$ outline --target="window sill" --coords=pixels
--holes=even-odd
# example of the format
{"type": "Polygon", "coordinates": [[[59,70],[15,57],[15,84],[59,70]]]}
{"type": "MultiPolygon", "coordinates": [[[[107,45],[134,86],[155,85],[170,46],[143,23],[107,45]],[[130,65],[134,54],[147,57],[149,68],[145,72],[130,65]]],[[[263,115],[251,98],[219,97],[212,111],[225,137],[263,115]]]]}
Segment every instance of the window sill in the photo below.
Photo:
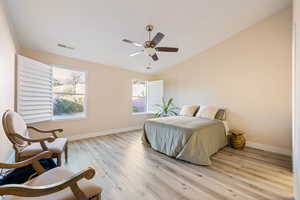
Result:
{"type": "Polygon", "coordinates": [[[72,116],[58,117],[53,117],[52,121],[56,122],[57,121],[65,121],[78,120],[82,120],[87,119],[87,116],[86,115],[82,115],[80,116],[72,116]]]}
{"type": "Polygon", "coordinates": [[[138,113],[132,113],[132,115],[154,115],[154,113],[146,112],[138,112],[140,113],[136,112],[138,113]]]}

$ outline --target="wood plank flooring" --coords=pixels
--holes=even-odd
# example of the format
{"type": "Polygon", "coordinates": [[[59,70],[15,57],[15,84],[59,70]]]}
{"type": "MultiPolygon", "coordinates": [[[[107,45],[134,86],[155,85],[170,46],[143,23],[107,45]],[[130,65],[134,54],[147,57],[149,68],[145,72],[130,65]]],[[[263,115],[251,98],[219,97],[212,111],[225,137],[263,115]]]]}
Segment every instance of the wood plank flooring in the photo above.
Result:
{"type": "Polygon", "coordinates": [[[235,150],[228,147],[225,148],[212,157],[213,162],[211,166],[198,166],[170,158],[149,148],[145,147],[141,144],[141,131],[122,133],[117,135],[105,136],[73,142],[69,143],[69,163],[64,165],[76,172],[89,166],[95,168],[97,173],[93,181],[94,182],[101,185],[103,189],[102,200],[222,200],[226,199],[243,200],[292,200],[292,179],[291,160],[289,157],[249,148],[242,151],[235,150]]]}

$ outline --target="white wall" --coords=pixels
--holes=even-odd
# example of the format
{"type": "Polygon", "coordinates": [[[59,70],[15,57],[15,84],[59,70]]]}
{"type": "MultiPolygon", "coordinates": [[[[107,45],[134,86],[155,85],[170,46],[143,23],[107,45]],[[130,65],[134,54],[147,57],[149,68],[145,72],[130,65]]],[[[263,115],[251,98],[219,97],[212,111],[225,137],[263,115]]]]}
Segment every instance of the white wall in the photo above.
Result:
{"type": "MultiPolygon", "coordinates": [[[[15,56],[16,50],[15,45],[9,26],[5,13],[3,6],[2,1],[0,1],[0,115],[2,116],[3,112],[8,109],[14,110],[15,92],[14,88],[15,86],[14,80],[15,68],[15,56]]],[[[0,125],[0,145],[1,149],[0,154],[0,160],[5,161],[8,157],[12,151],[12,147],[10,143],[6,137],[2,127],[2,122],[0,125]]]]}
{"type": "Polygon", "coordinates": [[[174,98],[175,103],[180,106],[186,104],[212,104],[228,108],[228,119],[230,128],[240,129],[246,132],[247,141],[253,144],[266,147],[283,153],[287,153],[291,152],[292,146],[292,110],[291,106],[292,96],[291,90],[292,68],[291,60],[292,56],[292,9],[289,8],[243,31],[229,39],[205,51],[190,59],[171,68],[160,75],[160,78],[164,80],[166,95],[174,98]]]}

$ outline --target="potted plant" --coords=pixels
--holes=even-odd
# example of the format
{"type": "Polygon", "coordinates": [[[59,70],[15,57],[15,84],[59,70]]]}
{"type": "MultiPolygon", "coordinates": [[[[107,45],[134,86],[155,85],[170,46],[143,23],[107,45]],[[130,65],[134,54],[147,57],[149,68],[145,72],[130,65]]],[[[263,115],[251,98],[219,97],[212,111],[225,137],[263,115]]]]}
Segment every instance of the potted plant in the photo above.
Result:
{"type": "Polygon", "coordinates": [[[168,99],[166,102],[164,98],[162,100],[162,105],[160,105],[156,104],[157,108],[158,106],[158,111],[155,115],[155,117],[160,117],[175,116],[179,114],[177,112],[179,108],[174,105],[173,102],[173,98],[168,99]]]}

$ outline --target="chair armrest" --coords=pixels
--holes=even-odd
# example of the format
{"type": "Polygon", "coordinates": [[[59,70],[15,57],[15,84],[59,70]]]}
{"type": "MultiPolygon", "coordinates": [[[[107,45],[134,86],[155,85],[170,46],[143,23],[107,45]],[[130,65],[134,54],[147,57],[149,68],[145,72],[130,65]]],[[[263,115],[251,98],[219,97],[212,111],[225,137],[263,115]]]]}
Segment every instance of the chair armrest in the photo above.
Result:
{"type": "Polygon", "coordinates": [[[57,137],[56,133],[62,133],[63,131],[63,129],[59,129],[47,130],[42,130],[38,128],[31,126],[27,126],[28,129],[31,129],[40,133],[52,133],[52,134],[56,139],[57,137]]]}
{"type": "Polygon", "coordinates": [[[37,142],[46,142],[44,141],[50,142],[52,142],[56,139],[53,137],[48,137],[36,139],[34,139],[22,136],[23,135],[15,134],[11,134],[11,136],[15,137],[24,141],[32,143],[37,142]]]}
{"type": "Polygon", "coordinates": [[[85,195],[80,189],[77,184],[78,181],[84,178],[89,179],[93,178],[95,174],[95,170],[91,168],[87,169],[75,174],[72,176],[64,180],[50,185],[38,186],[30,186],[19,184],[10,184],[2,186],[0,186],[0,195],[13,195],[27,197],[36,197],[50,194],[61,191],[62,190],[68,187],[70,187],[75,197],[79,200],[88,200],[88,199],[85,195]]]}
{"type": "Polygon", "coordinates": [[[26,160],[20,162],[14,163],[1,163],[0,161],[0,168],[11,169],[19,168],[22,167],[26,166],[30,164],[32,164],[33,167],[39,174],[44,172],[45,171],[43,167],[42,167],[38,161],[44,158],[51,158],[52,154],[52,153],[48,151],[44,151],[44,152],[38,154],[26,160]]]}

